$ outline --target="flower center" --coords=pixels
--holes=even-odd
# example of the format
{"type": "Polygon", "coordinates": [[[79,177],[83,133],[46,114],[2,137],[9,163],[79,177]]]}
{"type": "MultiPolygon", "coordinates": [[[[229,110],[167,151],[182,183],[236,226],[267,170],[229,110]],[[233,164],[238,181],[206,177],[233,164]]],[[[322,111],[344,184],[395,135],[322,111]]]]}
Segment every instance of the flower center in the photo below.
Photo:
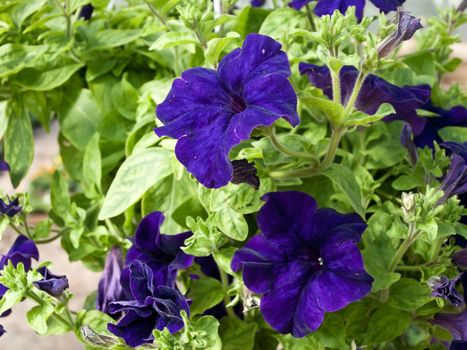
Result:
{"type": "Polygon", "coordinates": [[[311,265],[312,268],[318,270],[322,268],[324,264],[324,261],[321,256],[319,249],[316,249],[312,247],[305,247],[303,250],[302,254],[300,254],[299,260],[301,260],[311,265]]]}
{"type": "Polygon", "coordinates": [[[241,97],[234,95],[233,94],[230,100],[231,104],[231,106],[234,112],[239,113],[243,112],[246,108],[246,105],[241,97]]]}

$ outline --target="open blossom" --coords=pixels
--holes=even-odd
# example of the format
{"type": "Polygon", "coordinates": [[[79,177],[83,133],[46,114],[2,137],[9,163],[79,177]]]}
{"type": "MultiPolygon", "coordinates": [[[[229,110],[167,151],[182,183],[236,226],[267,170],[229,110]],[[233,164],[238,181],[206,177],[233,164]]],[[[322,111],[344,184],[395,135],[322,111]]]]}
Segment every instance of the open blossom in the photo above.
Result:
{"type": "MultiPolygon", "coordinates": [[[[339,10],[341,13],[345,13],[350,6],[355,6],[357,18],[361,19],[363,17],[363,13],[365,5],[365,0],[318,0],[314,11],[316,15],[320,16],[333,14],[335,10],[339,10]]],[[[397,10],[397,8],[403,4],[406,0],[370,0],[373,4],[383,12],[386,13],[397,10]]],[[[298,10],[299,10],[308,4],[312,2],[312,0],[293,0],[289,2],[289,6],[298,10]]]]}
{"type": "Polygon", "coordinates": [[[430,102],[425,105],[421,108],[435,114],[435,116],[431,116],[427,118],[418,118],[424,120],[424,121],[420,130],[414,130],[414,142],[416,146],[422,148],[426,146],[433,147],[434,141],[439,144],[444,142],[439,134],[439,131],[446,127],[450,127],[454,126],[461,127],[467,127],[467,108],[459,105],[447,110],[435,106],[430,102]]]}
{"type": "Polygon", "coordinates": [[[42,267],[37,270],[44,278],[40,280],[33,283],[39,289],[55,297],[59,297],[65,290],[69,288],[69,285],[67,277],[63,275],[55,275],[49,270],[45,267],[42,267]]]}
{"type": "MultiPolygon", "coordinates": [[[[382,120],[389,122],[395,120],[402,120],[409,123],[415,135],[420,134],[423,130],[426,120],[417,116],[416,109],[420,108],[426,104],[431,94],[431,88],[427,85],[409,86],[399,87],[390,83],[375,75],[371,74],[366,77],[364,81],[357,99],[354,106],[359,110],[371,115],[376,113],[381,104],[388,103],[394,107],[396,113],[388,116],[382,120]]],[[[325,66],[319,66],[312,64],[300,63],[299,68],[301,74],[306,74],[313,85],[321,89],[328,98],[332,99],[333,95],[332,88],[332,83],[329,68],[325,66]]],[[[346,105],[353,91],[359,72],[354,66],[345,66],[340,70],[341,94],[341,104],[346,105]]]]}
{"type": "Polygon", "coordinates": [[[152,343],[154,340],[152,333],[154,329],[163,330],[166,326],[172,334],[178,331],[185,325],[180,314],[182,310],[189,314],[189,307],[187,302],[183,295],[177,290],[173,288],[165,286],[158,286],[154,284],[153,271],[149,266],[137,260],[131,263],[129,267],[129,285],[131,293],[131,298],[127,301],[120,301],[109,303],[110,313],[119,313],[123,312],[123,317],[119,320],[117,324],[108,324],[109,331],[118,336],[124,339],[127,344],[134,347],[147,343],[152,343]]]}
{"type": "Polygon", "coordinates": [[[175,150],[178,160],[206,187],[215,188],[222,187],[232,180],[233,168],[229,158],[230,150],[244,140],[249,139],[252,130],[260,126],[269,126],[282,117],[295,127],[300,122],[296,111],[297,101],[296,95],[288,78],[291,74],[287,54],[281,50],[281,44],[267,36],[256,34],[248,34],[242,47],[233,51],[222,59],[217,70],[197,67],[185,71],[180,78],[175,80],[165,101],[157,106],[157,117],[165,125],[154,130],[158,136],[168,136],[178,139],[175,150]]]}
{"type": "Polygon", "coordinates": [[[134,239],[133,245],[128,251],[126,258],[126,268],[123,270],[121,279],[123,287],[126,291],[130,282],[128,266],[135,261],[141,261],[151,268],[155,286],[162,285],[174,287],[177,269],[183,269],[189,267],[193,261],[193,257],[185,253],[180,249],[183,245],[185,240],[193,234],[190,231],[176,235],[166,235],[160,233],[160,227],[164,219],[164,215],[160,212],[153,212],[142,219],[137,229],[134,239]]]}
{"type": "Polygon", "coordinates": [[[341,214],[331,209],[323,208],[318,209],[315,200],[305,193],[291,191],[270,193],[265,196],[266,203],[260,210],[257,220],[261,232],[252,238],[235,255],[232,262],[233,271],[243,270],[243,280],[248,289],[258,294],[262,294],[260,308],[265,320],[275,329],[281,333],[291,333],[297,337],[302,337],[319,328],[326,312],[334,312],[363,297],[371,291],[372,279],[365,271],[361,254],[357,244],[367,226],[357,214],[341,214]]]}
{"type": "Polygon", "coordinates": [[[107,257],[103,273],[99,283],[96,301],[96,305],[98,310],[107,314],[109,314],[109,303],[121,300],[124,298],[123,293],[123,289],[120,280],[124,263],[121,249],[118,247],[113,247],[110,251],[107,257]]]}

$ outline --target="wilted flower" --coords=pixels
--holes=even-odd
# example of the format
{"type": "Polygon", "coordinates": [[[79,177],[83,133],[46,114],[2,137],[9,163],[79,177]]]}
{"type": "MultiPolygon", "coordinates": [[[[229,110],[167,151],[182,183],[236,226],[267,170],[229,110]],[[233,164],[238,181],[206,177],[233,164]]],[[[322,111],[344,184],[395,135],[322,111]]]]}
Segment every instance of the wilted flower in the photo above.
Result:
{"type": "Polygon", "coordinates": [[[244,140],[248,139],[254,128],[261,126],[269,126],[282,117],[295,127],[300,122],[296,111],[297,101],[296,95],[289,80],[290,68],[287,56],[281,49],[281,44],[267,36],[256,34],[248,34],[242,47],[235,50],[223,58],[217,71],[205,68],[193,68],[183,72],[181,78],[175,80],[165,101],[157,106],[157,116],[165,125],[154,130],[158,136],[169,136],[178,139],[175,151],[178,160],[206,187],[217,188],[225,185],[232,180],[233,168],[229,159],[230,150],[244,140]]]}
{"type": "Polygon", "coordinates": [[[99,282],[98,291],[96,301],[96,309],[109,315],[109,303],[111,302],[118,301],[123,299],[123,289],[120,280],[124,263],[122,253],[120,247],[113,247],[107,256],[103,274],[99,282]]]}
{"type": "Polygon", "coordinates": [[[66,276],[60,276],[52,274],[46,267],[42,267],[37,270],[44,278],[40,280],[33,283],[39,289],[55,297],[59,297],[64,291],[69,288],[68,280],[66,276]]]}
{"type": "Polygon", "coordinates": [[[19,200],[20,199],[16,198],[12,200],[8,198],[8,205],[4,200],[0,199],[0,214],[6,215],[10,217],[10,218],[15,216],[17,214],[22,210],[22,208],[19,204],[19,200]]]}
{"type": "MultiPolygon", "coordinates": [[[[321,16],[328,15],[332,15],[335,10],[339,10],[341,13],[345,13],[349,7],[354,6],[356,7],[356,12],[357,18],[361,19],[363,17],[363,13],[365,4],[365,0],[317,0],[317,4],[314,11],[316,15],[321,16]]],[[[406,1],[404,0],[370,0],[375,6],[385,13],[392,11],[394,11],[406,1]]],[[[313,0],[290,0],[289,6],[294,8],[298,10],[305,6],[313,0]]]]}
{"type": "Polygon", "coordinates": [[[455,286],[462,276],[460,273],[456,278],[450,279],[444,275],[432,277],[428,282],[428,286],[432,289],[432,297],[439,297],[447,300],[453,305],[459,308],[464,305],[464,301],[462,297],[457,290],[455,286]]]}
{"type": "Polygon", "coordinates": [[[444,192],[443,197],[438,201],[438,205],[443,204],[446,200],[455,195],[459,195],[463,194],[467,192],[467,166],[465,160],[460,156],[454,153],[451,157],[451,163],[449,168],[446,174],[440,187],[440,190],[444,192]]]}
{"type": "MultiPolygon", "coordinates": [[[[410,124],[411,127],[416,135],[423,130],[425,119],[417,116],[416,110],[424,105],[428,100],[432,91],[428,85],[409,86],[399,87],[388,82],[383,79],[370,73],[365,79],[357,99],[355,103],[355,107],[362,112],[372,115],[376,113],[381,104],[388,103],[392,105],[396,112],[395,114],[385,117],[384,121],[389,122],[395,120],[403,120],[410,124]]],[[[319,66],[311,64],[300,63],[299,68],[301,74],[306,74],[313,85],[321,89],[328,98],[332,99],[333,95],[332,90],[332,82],[329,68],[325,66],[319,66]]],[[[353,91],[359,72],[355,67],[349,66],[345,66],[340,70],[341,93],[341,104],[346,105],[353,91]]]]}
{"type": "Polygon", "coordinates": [[[411,127],[409,123],[405,123],[402,129],[401,134],[401,138],[400,136],[402,146],[408,151],[409,159],[411,165],[415,167],[418,161],[418,154],[417,149],[413,141],[413,132],[411,127]]]}
{"type": "Polygon", "coordinates": [[[378,49],[378,55],[380,59],[386,56],[396,49],[402,42],[411,39],[417,30],[423,28],[422,24],[420,19],[410,15],[407,11],[398,11],[398,20],[397,27],[396,31],[392,33],[389,37],[385,39],[378,49]]]}
{"type": "Polygon", "coordinates": [[[94,8],[92,4],[87,4],[82,7],[80,11],[79,17],[84,19],[85,20],[89,20],[91,17],[94,10],[94,8]]]}
{"type": "Polygon", "coordinates": [[[334,312],[363,297],[370,292],[373,279],[365,271],[361,254],[357,244],[367,226],[357,214],[342,214],[327,208],[318,209],[315,200],[305,193],[291,191],[270,193],[264,196],[266,203],[259,212],[257,220],[261,233],[253,237],[234,256],[231,268],[235,271],[243,270],[243,279],[247,288],[256,293],[262,294],[260,308],[265,320],[275,329],[281,333],[291,333],[298,338],[316,330],[321,324],[326,312],[334,312]]]}
{"type": "MultiPolygon", "coordinates": [[[[193,257],[185,253],[180,249],[183,245],[185,240],[193,234],[190,231],[175,235],[166,235],[160,233],[160,227],[164,219],[164,215],[160,212],[153,212],[142,219],[137,229],[134,239],[133,245],[128,251],[126,258],[126,265],[128,266],[133,262],[138,260],[146,264],[151,268],[155,286],[163,285],[174,287],[177,270],[189,267],[193,261],[193,257]]],[[[125,291],[130,282],[129,277],[129,267],[123,269],[121,281],[125,291]]]]}
{"type": "Polygon", "coordinates": [[[258,191],[260,184],[260,180],[257,174],[257,170],[254,166],[254,162],[248,162],[245,158],[240,160],[233,160],[232,162],[233,172],[233,176],[231,182],[235,184],[247,183],[258,191]]]}
{"type": "Polygon", "coordinates": [[[189,307],[187,302],[183,295],[176,289],[164,286],[155,286],[152,269],[147,265],[139,261],[134,261],[129,267],[129,283],[132,299],[128,301],[111,302],[109,306],[111,313],[119,313],[123,311],[124,315],[117,324],[108,324],[109,331],[118,336],[124,339],[127,344],[134,347],[147,343],[152,343],[154,338],[152,333],[154,329],[163,330],[166,326],[172,334],[178,331],[185,325],[180,314],[182,310],[189,314],[189,307]]]}

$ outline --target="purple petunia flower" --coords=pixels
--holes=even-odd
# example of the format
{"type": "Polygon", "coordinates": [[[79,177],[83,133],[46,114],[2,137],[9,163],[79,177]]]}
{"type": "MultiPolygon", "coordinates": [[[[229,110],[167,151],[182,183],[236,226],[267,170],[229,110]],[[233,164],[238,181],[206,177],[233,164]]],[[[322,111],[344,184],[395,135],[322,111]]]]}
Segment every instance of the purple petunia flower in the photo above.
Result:
{"type": "MultiPolygon", "coordinates": [[[[26,236],[21,235],[18,236],[13,245],[7,253],[0,258],[0,271],[11,261],[12,265],[16,267],[21,262],[24,266],[25,270],[29,270],[31,267],[32,259],[39,260],[39,253],[34,241],[28,239],[26,236]]],[[[7,289],[4,285],[0,284],[0,298],[4,295],[7,289]]]]}
{"type": "MultiPolygon", "coordinates": [[[[382,120],[389,122],[395,120],[403,120],[409,123],[415,135],[421,134],[425,124],[425,118],[418,117],[416,113],[416,109],[421,108],[428,100],[431,94],[431,88],[427,85],[398,87],[370,73],[365,79],[355,104],[355,106],[358,110],[371,115],[376,113],[381,104],[388,103],[394,107],[396,113],[386,117],[382,120]]],[[[331,99],[333,98],[331,75],[328,67],[304,63],[300,63],[299,68],[301,75],[306,74],[313,85],[323,90],[324,94],[331,99]]],[[[340,70],[341,92],[341,104],[346,105],[352,92],[359,73],[355,67],[349,66],[345,66],[340,70]]]]}
{"type": "Polygon", "coordinates": [[[134,347],[147,343],[152,343],[154,339],[152,333],[154,329],[163,330],[166,326],[172,334],[178,331],[185,326],[180,314],[183,309],[189,315],[189,307],[187,302],[183,295],[175,289],[165,286],[155,286],[152,269],[147,265],[139,261],[134,261],[129,267],[129,282],[132,298],[130,301],[125,301],[113,302],[109,305],[111,313],[119,313],[123,311],[124,315],[117,324],[108,324],[109,331],[118,336],[124,339],[127,344],[134,347]]]}
{"type": "Polygon", "coordinates": [[[124,299],[124,295],[122,286],[120,280],[124,263],[121,249],[118,247],[113,247],[110,251],[107,257],[102,277],[99,282],[96,304],[96,309],[104,313],[109,314],[109,303],[122,300],[124,299]]]}
{"type": "Polygon", "coordinates": [[[16,198],[13,200],[9,199],[8,198],[9,202],[8,204],[0,198],[0,215],[6,215],[12,218],[22,210],[22,208],[19,204],[19,200],[20,199],[16,198]]]}
{"type": "Polygon", "coordinates": [[[444,192],[443,197],[438,201],[438,205],[443,204],[446,200],[455,195],[461,195],[467,192],[467,166],[465,160],[460,156],[454,153],[451,157],[451,163],[446,175],[439,189],[444,192]]]}
{"type": "Polygon", "coordinates": [[[448,330],[452,335],[454,341],[467,341],[467,309],[459,313],[440,313],[436,314],[431,322],[448,330]]]}
{"type": "Polygon", "coordinates": [[[261,126],[269,126],[282,117],[294,126],[298,125],[299,119],[296,111],[297,101],[296,95],[288,78],[291,74],[287,54],[281,50],[281,44],[267,36],[256,34],[248,34],[242,47],[231,52],[222,59],[217,70],[202,68],[193,68],[184,72],[181,77],[175,80],[165,101],[157,106],[157,116],[165,125],[154,130],[158,136],[169,136],[178,140],[175,150],[178,160],[206,187],[215,188],[222,187],[232,180],[233,168],[229,159],[229,151],[243,140],[248,139],[254,128],[261,126]]]}
{"type": "MultiPolygon", "coordinates": [[[[356,7],[356,14],[357,18],[362,19],[365,5],[365,0],[317,0],[317,4],[314,11],[316,15],[321,16],[328,15],[332,15],[335,10],[339,10],[341,13],[345,13],[349,7],[354,6],[356,7]]],[[[370,0],[373,4],[383,12],[386,13],[397,10],[397,8],[403,4],[406,0],[370,0]]],[[[289,6],[297,10],[299,10],[305,6],[313,0],[293,0],[289,2],[289,6]]]]}
{"type": "Polygon", "coordinates": [[[450,279],[444,275],[433,277],[428,281],[428,285],[432,290],[432,297],[439,297],[447,300],[453,305],[459,308],[464,305],[464,301],[462,297],[457,290],[455,286],[462,276],[460,273],[456,278],[450,279]]]}
{"type": "Polygon", "coordinates": [[[6,331],[2,325],[0,325],[0,337],[4,335],[6,332],[6,331]]]}
{"type": "Polygon", "coordinates": [[[142,219],[137,229],[134,239],[133,245],[128,251],[126,258],[126,267],[122,273],[121,281],[124,291],[127,291],[130,283],[130,271],[128,267],[131,263],[138,260],[143,262],[151,268],[155,286],[163,285],[173,287],[178,269],[183,269],[189,267],[193,261],[193,257],[185,253],[180,249],[183,245],[185,240],[192,235],[191,231],[174,235],[166,235],[160,233],[160,227],[164,219],[164,215],[160,212],[153,212],[142,219]]]}
{"type": "Polygon", "coordinates": [[[44,278],[40,280],[33,283],[39,289],[55,297],[61,296],[64,291],[69,288],[69,285],[67,277],[63,275],[63,276],[54,275],[52,272],[45,267],[42,267],[37,270],[44,278]]]}
{"type": "Polygon", "coordinates": [[[243,269],[243,280],[248,289],[262,295],[260,307],[265,320],[280,333],[291,333],[297,337],[302,337],[319,328],[326,312],[334,312],[363,297],[370,292],[373,279],[365,271],[361,254],[357,244],[367,226],[357,214],[341,214],[331,209],[324,208],[318,209],[315,200],[305,193],[291,191],[271,193],[264,196],[266,203],[259,212],[257,220],[261,233],[251,238],[243,248],[235,253],[232,263],[232,270],[237,271],[243,269]]]}
{"type": "Polygon", "coordinates": [[[421,108],[428,111],[439,115],[426,118],[418,118],[424,122],[419,124],[422,126],[419,131],[414,130],[414,141],[417,147],[423,148],[424,146],[433,147],[434,142],[442,143],[443,141],[439,134],[440,130],[446,127],[456,126],[461,127],[467,127],[467,108],[460,106],[456,106],[449,110],[447,110],[433,106],[431,101],[421,108]]]}
{"type": "Polygon", "coordinates": [[[82,7],[79,14],[79,17],[82,18],[87,21],[88,20],[90,20],[94,10],[94,8],[92,4],[87,4],[82,7]]]}

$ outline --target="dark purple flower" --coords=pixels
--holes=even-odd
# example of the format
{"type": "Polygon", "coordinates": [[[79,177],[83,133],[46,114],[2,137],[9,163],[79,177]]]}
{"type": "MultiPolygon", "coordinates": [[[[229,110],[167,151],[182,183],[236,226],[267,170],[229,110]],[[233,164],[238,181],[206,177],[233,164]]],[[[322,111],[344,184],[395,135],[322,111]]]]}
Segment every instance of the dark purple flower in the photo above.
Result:
{"type": "Polygon", "coordinates": [[[1,324],[0,326],[0,337],[4,335],[6,332],[3,326],[1,324]]]}
{"type": "Polygon", "coordinates": [[[438,205],[443,203],[449,198],[455,195],[459,195],[463,194],[467,192],[467,166],[465,160],[460,156],[454,153],[451,157],[451,163],[449,168],[446,174],[440,187],[440,190],[444,192],[443,197],[438,201],[438,205]]]}
{"type": "Polygon", "coordinates": [[[396,31],[387,38],[384,41],[378,48],[378,54],[380,58],[382,58],[388,55],[404,41],[411,39],[417,30],[423,28],[422,24],[420,19],[410,15],[407,11],[398,11],[398,23],[396,31]]]}
{"type": "Polygon", "coordinates": [[[467,162],[467,142],[463,143],[451,142],[445,142],[441,144],[441,147],[445,149],[449,155],[454,154],[456,154],[460,156],[467,162]]]}
{"type": "Polygon", "coordinates": [[[251,0],[251,5],[254,7],[260,7],[264,5],[266,0],[251,0]]]}
{"type": "Polygon", "coordinates": [[[414,130],[414,141],[417,147],[422,148],[426,146],[432,147],[435,141],[439,144],[443,142],[443,141],[438,132],[442,129],[446,127],[456,126],[461,127],[467,127],[467,109],[462,106],[456,106],[449,110],[445,110],[434,106],[430,102],[421,108],[438,115],[421,119],[419,116],[418,119],[424,121],[423,126],[420,130],[414,130]]]}
{"type": "Polygon", "coordinates": [[[175,289],[165,286],[155,286],[152,269],[147,265],[139,261],[134,261],[129,267],[129,283],[132,299],[128,301],[111,302],[109,306],[111,313],[118,313],[123,312],[124,316],[119,320],[117,324],[108,324],[109,331],[118,336],[124,339],[127,344],[134,347],[147,343],[152,343],[154,339],[152,333],[154,329],[163,330],[166,326],[172,334],[183,328],[184,324],[183,320],[180,314],[183,309],[189,315],[189,307],[187,302],[183,295],[175,289]]]}
{"type": "Polygon", "coordinates": [[[96,304],[96,309],[109,315],[109,303],[122,300],[124,299],[124,295],[122,286],[120,280],[124,263],[121,249],[118,247],[113,247],[107,256],[103,274],[99,282],[96,304]]]}
{"type": "Polygon", "coordinates": [[[222,187],[232,180],[233,168],[229,159],[229,151],[243,140],[248,139],[254,128],[261,126],[269,126],[282,117],[295,127],[300,122],[296,111],[297,97],[288,79],[290,75],[290,68],[287,56],[281,49],[281,45],[270,37],[257,34],[248,34],[242,48],[236,49],[222,59],[217,70],[202,68],[195,68],[185,71],[180,78],[175,80],[165,101],[157,106],[157,116],[165,126],[155,129],[157,136],[169,136],[178,140],[175,150],[178,160],[206,187],[215,188],[222,187]]]}
{"type": "MultiPolygon", "coordinates": [[[[155,286],[161,285],[174,287],[177,270],[189,267],[193,261],[193,257],[185,253],[180,249],[183,245],[185,240],[193,234],[190,231],[175,235],[166,235],[160,233],[160,227],[164,219],[164,215],[160,212],[153,212],[142,219],[137,229],[134,239],[133,245],[128,251],[126,258],[126,266],[137,260],[141,261],[146,264],[151,268],[155,286]]],[[[129,276],[130,272],[128,266],[123,270],[121,281],[125,292],[130,282],[129,276]]]]}
{"type": "Polygon", "coordinates": [[[254,162],[248,162],[245,158],[240,160],[233,160],[232,162],[233,172],[233,176],[231,182],[235,184],[247,183],[258,191],[260,184],[260,180],[257,174],[257,170],[254,166],[254,162]]]}
{"type": "Polygon", "coordinates": [[[291,333],[298,338],[316,330],[322,323],[325,313],[339,310],[351,303],[360,299],[370,292],[373,279],[365,271],[361,254],[357,244],[367,226],[357,214],[341,214],[331,209],[324,208],[318,209],[315,200],[305,193],[291,191],[270,193],[264,196],[266,203],[259,212],[257,220],[261,233],[250,239],[234,256],[231,266],[235,272],[243,269],[243,279],[246,286],[255,293],[262,294],[260,308],[264,318],[272,327],[281,333],[291,333]]]}
{"type": "Polygon", "coordinates": [[[428,281],[428,285],[432,290],[432,297],[439,297],[447,300],[453,305],[459,308],[464,305],[464,301],[462,297],[456,289],[456,285],[462,276],[460,273],[456,278],[450,279],[444,275],[433,277],[428,281]]]}
{"type": "Polygon", "coordinates": [[[68,280],[66,276],[60,276],[52,274],[50,270],[49,271],[46,267],[42,267],[37,270],[44,278],[40,280],[33,283],[39,289],[55,297],[61,296],[64,291],[69,288],[68,280]]]}
{"type": "Polygon", "coordinates": [[[10,171],[10,168],[8,163],[7,162],[0,159],[0,172],[5,171],[10,171]]]}
{"type": "Polygon", "coordinates": [[[418,154],[417,149],[413,141],[412,133],[413,134],[410,124],[407,123],[403,126],[401,134],[401,142],[402,146],[406,149],[409,155],[409,158],[410,164],[415,167],[418,161],[418,154]]]}
{"type": "MultiPolygon", "coordinates": [[[[356,14],[357,18],[362,19],[365,4],[365,0],[317,0],[317,4],[315,8],[315,14],[319,16],[328,15],[332,15],[336,9],[342,13],[346,13],[347,9],[352,6],[356,6],[356,14]]],[[[373,4],[383,12],[387,13],[391,11],[396,11],[398,7],[402,5],[406,0],[370,0],[373,4]]],[[[293,0],[289,2],[289,6],[298,10],[302,8],[313,0],[293,0]]]]}
{"type": "MultiPolygon", "coordinates": [[[[416,110],[424,105],[428,100],[431,94],[431,90],[428,85],[410,86],[399,87],[388,82],[383,79],[372,74],[366,77],[355,105],[358,110],[371,115],[375,114],[382,103],[390,103],[394,108],[396,113],[385,118],[384,121],[389,122],[395,120],[402,120],[409,123],[416,136],[423,130],[426,120],[417,116],[416,110]]],[[[332,83],[329,68],[325,66],[319,66],[311,64],[300,63],[299,68],[301,74],[306,74],[313,85],[321,89],[328,98],[332,99],[332,83]]],[[[340,70],[341,92],[341,104],[346,105],[352,92],[359,73],[355,67],[349,66],[345,66],[340,70]]]]}
{"type": "MultiPolygon", "coordinates": [[[[0,258],[0,271],[11,261],[12,265],[16,267],[21,262],[24,266],[25,270],[29,270],[31,267],[32,259],[39,260],[39,253],[35,244],[34,241],[28,239],[26,236],[21,235],[18,236],[13,245],[7,253],[0,258]]],[[[8,289],[4,285],[0,284],[0,299],[8,289]]]]}
{"type": "Polygon", "coordinates": [[[87,4],[82,7],[80,11],[79,17],[84,19],[85,20],[90,20],[91,17],[94,10],[94,8],[92,4],[87,4]]]}
{"type": "Polygon", "coordinates": [[[452,335],[454,341],[467,341],[467,309],[459,313],[440,313],[436,314],[431,322],[448,330],[452,335]]]}
{"type": "Polygon", "coordinates": [[[463,248],[463,249],[457,252],[453,255],[451,259],[454,264],[459,268],[465,270],[463,269],[467,269],[467,248],[463,248]]]}
{"type": "Polygon", "coordinates": [[[19,200],[20,199],[16,198],[12,200],[8,198],[8,205],[4,200],[0,199],[0,214],[6,215],[12,218],[22,210],[22,208],[19,204],[19,200]]]}

